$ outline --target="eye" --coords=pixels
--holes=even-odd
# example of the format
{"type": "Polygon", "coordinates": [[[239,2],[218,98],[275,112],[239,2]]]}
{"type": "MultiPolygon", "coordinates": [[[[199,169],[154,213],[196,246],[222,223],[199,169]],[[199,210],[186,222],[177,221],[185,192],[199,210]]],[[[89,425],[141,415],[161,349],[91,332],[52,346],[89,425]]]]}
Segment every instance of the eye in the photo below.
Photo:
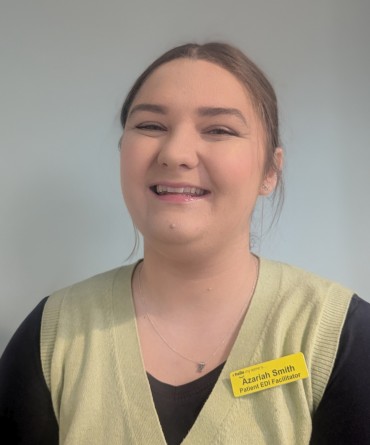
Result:
{"type": "Polygon", "coordinates": [[[208,135],[223,136],[238,136],[238,133],[235,131],[227,127],[224,127],[221,126],[217,127],[213,127],[206,130],[205,131],[204,133],[208,135]]]}
{"type": "Polygon", "coordinates": [[[153,132],[162,131],[166,131],[166,128],[160,124],[148,122],[149,123],[141,123],[136,125],[135,128],[136,128],[143,131],[153,132]]]}

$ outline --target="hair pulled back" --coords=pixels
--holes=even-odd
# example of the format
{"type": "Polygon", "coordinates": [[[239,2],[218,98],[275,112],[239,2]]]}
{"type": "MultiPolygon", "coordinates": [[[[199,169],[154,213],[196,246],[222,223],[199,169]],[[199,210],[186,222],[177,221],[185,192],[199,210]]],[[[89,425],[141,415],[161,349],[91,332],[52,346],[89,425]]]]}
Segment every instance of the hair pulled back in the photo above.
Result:
{"type": "Polygon", "coordinates": [[[280,144],[278,110],[276,94],[271,84],[261,69],[240,50],[229,44],[217,42],[210,42],[203,45],[192,43],[181,45],[169,50],[159,57],[139,76],[129,92],[123,104],[120,117],[121,125],[124,130],[130,108],[138,92],[148,77],[160,66],[174,60],[184,58],[194,60],[204,60],[215,64],[227,70],[239,80],[249,93],[255,111],[261,122],[264,131],[266,155],[265,168],[266,173],[273,169],[277,176],[277,185],[273,194],[273,201],[277,206],[274,219],[281,209],[283,198],[283,186],[281,170],[276,164],[275,151],[280,144]],[[276,203],[274,198],[278,198],[276,203]]]}

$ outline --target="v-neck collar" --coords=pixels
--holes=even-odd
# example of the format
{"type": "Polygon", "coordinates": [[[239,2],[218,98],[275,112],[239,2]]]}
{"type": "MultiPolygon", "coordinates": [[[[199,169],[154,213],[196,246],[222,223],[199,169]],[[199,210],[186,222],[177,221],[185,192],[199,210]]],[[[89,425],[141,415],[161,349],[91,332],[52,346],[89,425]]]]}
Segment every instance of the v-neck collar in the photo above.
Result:
{"type": "MultiPolygon", "coordinates": [[[[137,443],[149,443],[157,445],[167,445],[165,440],[155,408],[142,357],[136,322],[131,285],[131,280],[135,265],[120,269],[113,284],[112,297],[112,310],[113,322],[112,329],[115,347],[118,388],[121,392],[122,404],[134,426],[132,433],[137,443]],[[140,425],[136,423],[141,420],[140,425]]],[[[232,371],[254,364],[254,359],[263,331],[268,325],[269,314],[273,313],[271,300],[273,305],[278,304],[279,298],[273,299],[273,293],[277,296],[280,280],[280,267],[272,267],[272,262],[260,258],[260,265],[259,276],[251,303],[233,347],[222,371],[210,395],[193,426],[182,443],[184,445],[212,443],[232,407],[238,401],[233,397],[229,376],[232,371]]]]}

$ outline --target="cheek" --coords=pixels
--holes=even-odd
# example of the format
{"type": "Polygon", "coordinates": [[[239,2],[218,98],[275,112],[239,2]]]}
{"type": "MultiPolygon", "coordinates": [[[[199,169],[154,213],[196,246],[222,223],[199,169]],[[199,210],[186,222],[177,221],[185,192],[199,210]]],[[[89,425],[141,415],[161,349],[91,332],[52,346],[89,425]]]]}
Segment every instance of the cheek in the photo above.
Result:
{"type": "Polygon", "coordinates": [[[121,145],[120,160],[120,176],[122,193],[127,206],[131,212],[131,202],[136,200],[132,195],[135,195],[135,177],[137,180],[140,174],[139,169],[139,165],[135,151],[133,146],[125,141],[123,141],[121,145]]]}
{"type": "Polygon", "coordinates": [[[123,194],[126,200],[125,193],[127,190],[127,184],[130,180],[129,176],[130,174],[130,170],[128,167],[129,164],[127,155],[123,152],[121,150],[120,161],[120,174],[121,186],[123,194]]]}
{"type": "Polygon", "coordinates": [[[152,168],[153,156],[153,150],[148,149],[147,145],[143,146],[142,142],[135,137],[131,137],[127,134],[123,139],[121,144],[120,159],[120,168],[121,188],[124,200],[133,220],[136,221],[143,211],[143,203],[147,192],[146,183],[148,179],[148,175],[152,168]]]}
{"type": "Polygon", "coordinates": [[[133,166],[135,166],[135,164],[133,161],[132,156],[122,145],[120,155],[120,165],[121,181],[123,182],[132,169],[133,166]]]}
{"type": "Polygon", "coordinates": [[[133,139],[126,136],[122,139],[120,154],[120,161],[121,181],[122,185],[126,183],[129,179],[131,181],[138,173],[142,168],[143,160],[141,155],[140,157],[140,152],[139,148],[133,139]]]}
{"type": "Polygon", "coordinates": [[[121,177],[123,175],[134,177],[138,172],[142,176],[149,168],[155,159],[157,149],[154,140],[153,141],[148,138],[144,138],[129,132],[122,138],[120,156],[121,177]]]}
{"type": "Polygon", "coordinates": [[[127,209],[136,226],[137,224],[136,222],[140,213],[137,203],[142,201],[139,195],[139,191],[138,187],[135,183],[135,179],[138,179],[138,173],[135,168],[137,164],[134,161],[133,157],[130,152],[127,152],[122,150],[120,158],[120,171],[121,189],[124,202],[127,209]]]}
{"type": "Polygon", "coordinates": [[[219,179],[218,183],[224,187],[230,188],[230,192],[235,192],[235,189],[238,189],[242,195],[245,191],[254,192],[259,189],[260,184],[263,173],[263,165],[258,158],[257,154],[250,153],[247,155],[243,153],[233,153],[232,156],[224,156],[221,162],[215,166],[216,175],[219,179]]]}

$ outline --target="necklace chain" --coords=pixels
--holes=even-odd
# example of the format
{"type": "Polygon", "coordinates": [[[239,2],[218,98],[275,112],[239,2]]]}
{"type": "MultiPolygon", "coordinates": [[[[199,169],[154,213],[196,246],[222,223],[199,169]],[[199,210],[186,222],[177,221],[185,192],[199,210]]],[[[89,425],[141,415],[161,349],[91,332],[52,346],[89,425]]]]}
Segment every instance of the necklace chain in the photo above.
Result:
{"type": "Polygon", "coordinates": [[[254,293],[256,286],[258,278],[258,261],[259,260],[255,259],[255,267],[256,277],[253,283],[249,297],[245,302],[242,307],[240,311],[234,321],[231,328],[222,340],[217,346],[215,350],[210,354],[206,360],[200,361],[195,360],[184,355],[171,345],[168,341],[162,334],[158,328],[156,324],[149,315],[145,301],[142,289],[142,282],[141,278],[142,264],[140,265],[138,273],[138,287],[140,299],[141,299],[145,314],[145,317],[149,322],[154,331],[167,347],[173,352],[185,360],[195,364],[197,372],[201,373],[207,365],[209,361],[213,358],[219,349],[224,345],[226,341],[231,335],[232,331],[236,325],[238,321],[240,321],[244,312],[248,305],[254,293]]]}

